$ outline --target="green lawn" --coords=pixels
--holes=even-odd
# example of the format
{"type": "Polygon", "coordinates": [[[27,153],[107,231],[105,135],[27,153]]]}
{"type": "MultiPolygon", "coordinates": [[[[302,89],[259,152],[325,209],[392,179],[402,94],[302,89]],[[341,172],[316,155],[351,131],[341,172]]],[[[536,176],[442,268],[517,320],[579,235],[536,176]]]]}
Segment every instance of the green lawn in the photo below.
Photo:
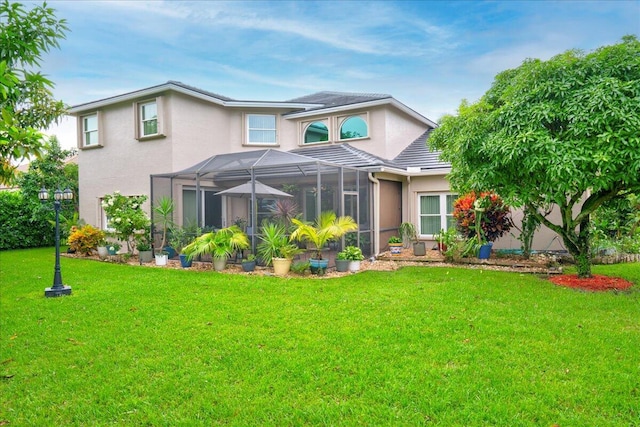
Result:
{"type": "Polygon", "coordinates": [[[410,267],[394,272],[366,272],[334,280],[288,279],[138,267],[75,259],[62,259],[63,281],[73,287],[72,296],[45,300],[43,288],[51,286],[54,259],[53,248],[0,252],[0,425],[22,426],[109,425],[189,426],[194,425],[292,425],[563,426],[639,426],[640,418],[640,264],[594,267],[594,273],[622,276],[636,284],[627,292],[588,293],[559,287],[532,275],[451,268],[410,267]]]}

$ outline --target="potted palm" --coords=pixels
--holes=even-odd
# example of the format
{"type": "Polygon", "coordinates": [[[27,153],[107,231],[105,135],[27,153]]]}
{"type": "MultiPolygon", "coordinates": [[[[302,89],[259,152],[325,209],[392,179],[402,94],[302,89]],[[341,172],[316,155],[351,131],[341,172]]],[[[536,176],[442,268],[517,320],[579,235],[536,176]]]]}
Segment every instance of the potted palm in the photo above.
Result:
{"type": "Polygon", "coordinates": [[[237,225],[233,225],[213,232],[206,233],[194,239],[191,243],[184,247],[182,251],[191,259],[196,256],[208,254],[212,256],[215,271],[222,271],[226,266],[227,258],[231,256],[234,252],[249,248],[250,243],[247,236],[237,225]]]}
{"type": "Polygon", "coordinates": [[[333,211],[324,211],[316,219],[315,223],[310,223],[301,221],[295,218],[291,219],[292,224],[297,227],[292,233],[290,237],[291,240],[305,241],[314,245],[315,249],[314,257],[310,259],[311,271],[327,270],[328,260],[322,258],[322,248],[329,242],[337,239],[349,232],[357,230],[358,226],[352,217],[348,216],[337,217],[333,211]]]}
{"type": "Polygon", "coordinates": [[[158,200],[157,205],[153,207],[153,211],[158,217],[154,216],[154,223],[158,225],[162,230],[162,240],[158,251],[156,251],[156,264],[161,265],[165,265],[169,256],[168,248],[166,247],[168,231],[173,224],[173,214],[175,207],[173,200],[169,197],[163,197],[158,200]]]}
{"type": "Polygon", "coordinates": [[[261,234],[259,237],[261,241],[258,245],[258,255],[267,266],[273,265],[275,275],[286,275],[291,267],[292,261],[294,256],[302,251],[298,246],[292,243],[286,235],[285,227],[281,224],[266,222],[261,226],[261,234]]]}

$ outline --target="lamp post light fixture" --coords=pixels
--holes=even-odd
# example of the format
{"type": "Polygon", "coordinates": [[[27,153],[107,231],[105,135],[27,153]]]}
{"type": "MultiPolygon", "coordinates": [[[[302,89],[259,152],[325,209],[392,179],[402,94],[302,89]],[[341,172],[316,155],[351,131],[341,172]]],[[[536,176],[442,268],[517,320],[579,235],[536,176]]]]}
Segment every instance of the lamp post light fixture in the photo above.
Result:
{"type": "MultiPolygon", "coordinates": [[[[68,188],[63,191],[57,189],[54,193],[55,228],[55,262],[53,286],[45,289],[45,297],[54,297],[72,294],[70,286],[63,285],[62,281],[60,263],[60,236],[59,215],[62,201],[72,200],[74,196],[73,192],[68,188]]],[[[43,204],[49,200],[49,193],[44,187],[38,192],[38,197],[43,204]]]]}

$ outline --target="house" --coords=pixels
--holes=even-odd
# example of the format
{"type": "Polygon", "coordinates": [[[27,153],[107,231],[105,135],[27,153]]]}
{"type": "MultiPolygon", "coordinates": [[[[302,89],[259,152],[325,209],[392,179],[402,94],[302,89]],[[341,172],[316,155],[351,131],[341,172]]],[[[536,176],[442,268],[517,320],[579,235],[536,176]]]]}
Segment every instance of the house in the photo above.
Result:
{"type": "MultiPolygon", "coordinates": [[[[396,233],[400,222],[409,221],[416,225],[421,240],[432,240],[434,234],[451,223],[452,202],[455,198],[445,178],[450,169],[425,143],[436,124],[389,95],[321,92],[281,102],[236,100],[174,81],[159,85],[75,106],[70,111],[78,123],[80,215],[86,222],[105,228],[106,220],[101,204],[101,197],[117,190],[126,195],[148,195],[152,201],[163,195],[173,197],[178,208],[174,220],[179,223],[195,222],[201,226],[224,227],[240,218],[256,225],[273,204],[273,199],[265,196],[257,198],[254,210],[248,198],[222,196],[216,193],[244,182],[256,180],[293,194],[304,219],[313,220],[319,210],[332,209],[339,213],[353,215],[359,222],[358,242],[369,254],[385,251],[388,237],[396,233]]],[[[511,240],[507,244],[519,248],[519,242],[511,240]]]]}

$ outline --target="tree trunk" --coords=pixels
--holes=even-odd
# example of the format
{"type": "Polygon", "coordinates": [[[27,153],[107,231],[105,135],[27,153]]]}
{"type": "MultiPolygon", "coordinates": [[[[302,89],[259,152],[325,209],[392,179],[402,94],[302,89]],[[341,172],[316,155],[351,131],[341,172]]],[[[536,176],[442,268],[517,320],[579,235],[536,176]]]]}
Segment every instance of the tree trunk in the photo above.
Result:
{"type": "Polygon", "coordinates": [[[567,249],[574,259],[576,264],[577,272],[578,277],[583,278],[591,277],[591,258],[589,240],[589,216],[588,216],[580,222],[580,229],[578,233],[573,230],[569,230],[563,229],[561,235],[567,249]]]}

